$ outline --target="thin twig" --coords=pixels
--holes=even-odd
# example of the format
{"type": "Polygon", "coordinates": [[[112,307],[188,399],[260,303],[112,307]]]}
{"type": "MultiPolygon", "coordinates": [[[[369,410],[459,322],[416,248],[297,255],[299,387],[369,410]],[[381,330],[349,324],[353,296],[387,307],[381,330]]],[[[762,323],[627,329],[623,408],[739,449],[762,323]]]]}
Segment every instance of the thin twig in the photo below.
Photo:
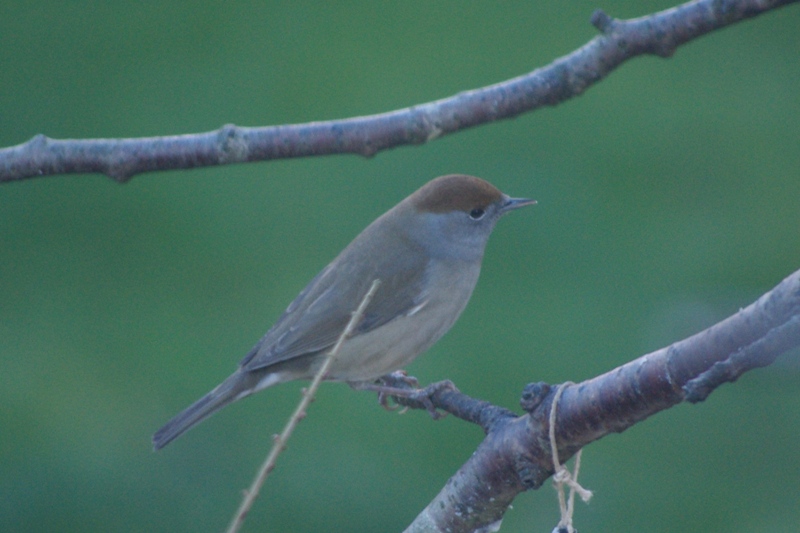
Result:
{"type": "Polygon", "coordinates": [[[324,379],[343,344],[350,335],[360,320],[366,308],[380,284],[380,280],[376,279],[372,284],[332,349],[328,354],[309,386],[304,392],[300,402],[281,433],[276,439],[271,450],[250,487],[246,492],[243,500],[227,530],[227,533],[237,533],[241,527],[260,490],[269,474],[274,468],[278,457],[285,447],[287,442],[300,420],[305,416],[306,410],[313,400],[317,390],[324,379]]]}

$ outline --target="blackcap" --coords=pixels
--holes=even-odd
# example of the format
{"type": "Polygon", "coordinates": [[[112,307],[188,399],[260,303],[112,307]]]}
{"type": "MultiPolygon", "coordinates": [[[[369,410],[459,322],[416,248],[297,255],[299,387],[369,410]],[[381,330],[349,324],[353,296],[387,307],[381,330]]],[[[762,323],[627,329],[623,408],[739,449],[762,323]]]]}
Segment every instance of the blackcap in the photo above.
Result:
{"type": "Polygon", "coordinates": [[[486,181],[466,175],[447,175],[432,180],[377,219],[364,230],[300,292],[276,323],[245,357],[231,376],[156,432],[153,438],[154,449],[160,449],[194,425],[226,405],[267,387],[291,380],[312,379],[375,279],[380,279],[380,284],[353,333],[343,344],[325,379],[352,383],[371,381],[402,368],[430,347],[450,329],[465,307],[477,282],[487,241],[498,219],[513,210],[536,202],[528,199],[511,198],[486,181]]]}

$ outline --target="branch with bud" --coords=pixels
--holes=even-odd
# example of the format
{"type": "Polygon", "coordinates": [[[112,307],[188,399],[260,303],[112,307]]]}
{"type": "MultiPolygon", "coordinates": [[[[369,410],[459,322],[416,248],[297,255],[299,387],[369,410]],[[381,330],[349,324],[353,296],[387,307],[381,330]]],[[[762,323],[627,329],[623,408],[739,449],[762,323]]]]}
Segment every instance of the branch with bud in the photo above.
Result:
{"type": "Polygon", "coordinates": [[[642,55],[671,56],[678,47],[707,33],[798,1],[794,0],[695,0],[645,17],[628,20],[614,19],[597,10],[590,20],[602,32],[577,50],[527,74],[489,86],[464,92],[439,100],[379,114],[337,120],[264,127],[242,127],[230,124],[214,131],[173,136],[118,139],[52,139],[41,134],[20,145],[0,149],[0,183],[36,177],[76,173],[102,173],[121,183],[143,172],[197,168],[228,164],[336,154],[356,154],[369,157],[380,151],[404,145],[419,144],[472,127],[509,118],[547,106],[553,106],[579,95],[602,79],[627,60],[642,55]]]}

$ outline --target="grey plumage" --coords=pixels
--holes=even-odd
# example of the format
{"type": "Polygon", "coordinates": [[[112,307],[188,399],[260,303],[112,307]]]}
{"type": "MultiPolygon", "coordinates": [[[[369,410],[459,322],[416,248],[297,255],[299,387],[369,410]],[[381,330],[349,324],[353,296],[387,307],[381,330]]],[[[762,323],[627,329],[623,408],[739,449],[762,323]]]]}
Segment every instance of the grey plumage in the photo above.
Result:
{"type": "Polygon", "coordinates": [[[511,199],[483,180],[467,176],[453,175],[434,179],[373,222],[304,288],[275,324],[242,360],[237,371],[216,388],[171,420],[153,436],[154,449],[159,449],[225,405],[274,384],[297,379],[311,379],[321,364],[324,354],[331,349],[375,278],[382,282],[352,336],[345,342],[326,379],[353,382],[372,380],[403,367],[438,340],[451,327],[466,305],[478,278],[485,244],[497,220],[510,210],[533,202],[511,199]]]}

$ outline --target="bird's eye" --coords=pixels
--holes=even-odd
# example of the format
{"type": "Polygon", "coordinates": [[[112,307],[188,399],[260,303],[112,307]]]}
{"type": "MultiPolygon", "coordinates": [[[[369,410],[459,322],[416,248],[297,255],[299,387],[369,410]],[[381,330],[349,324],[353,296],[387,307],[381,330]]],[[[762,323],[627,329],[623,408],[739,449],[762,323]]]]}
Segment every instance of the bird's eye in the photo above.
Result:
{"type": "Polygon", "coordinates": [[[469,216],[474,220],[480,220],[485,214],[485,210],[480,208],[475,208],[470,211],[469,216]]]}

